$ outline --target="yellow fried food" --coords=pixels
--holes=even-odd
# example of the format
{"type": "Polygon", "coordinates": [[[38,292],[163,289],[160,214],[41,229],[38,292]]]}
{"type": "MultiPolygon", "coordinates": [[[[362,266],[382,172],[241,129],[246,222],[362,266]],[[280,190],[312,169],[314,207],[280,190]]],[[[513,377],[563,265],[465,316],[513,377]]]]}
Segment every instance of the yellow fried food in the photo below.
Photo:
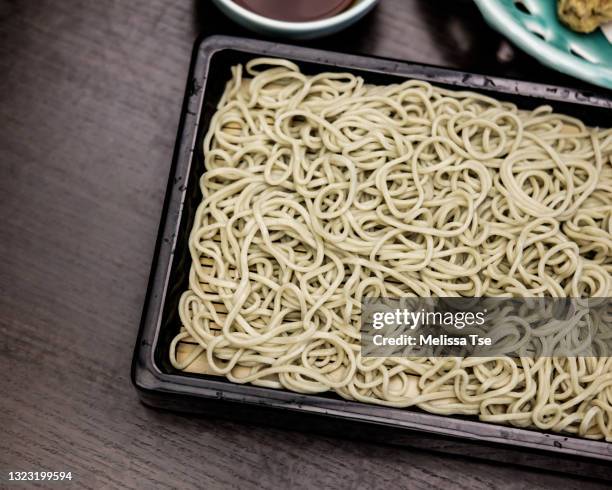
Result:
{"type": "Polygon", "coordinates": [[[606,22],[612,21],[612,0],[559,0],[557,7],[559,19],[566,25],[574,31],[582,33],[590,33],[606,22]]]}

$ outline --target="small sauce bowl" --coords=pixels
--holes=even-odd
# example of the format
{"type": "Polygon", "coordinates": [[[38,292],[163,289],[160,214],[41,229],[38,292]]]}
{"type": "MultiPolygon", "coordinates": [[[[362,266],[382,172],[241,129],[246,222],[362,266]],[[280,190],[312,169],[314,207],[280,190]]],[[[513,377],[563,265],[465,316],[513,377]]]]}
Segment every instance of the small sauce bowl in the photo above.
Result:
{"type": "Polygon", "coordinates": [[[302,22],[291,22],[278,20],[260,15],[239,5],[232,0],[213,0],[219,9],[235,22],[252,31],[270,36],[301,40],[318,38],[335,33],[355,23],[371,10],[379,0],[357,0],[345,10],[336,15],[318,20],[302,22]]]}

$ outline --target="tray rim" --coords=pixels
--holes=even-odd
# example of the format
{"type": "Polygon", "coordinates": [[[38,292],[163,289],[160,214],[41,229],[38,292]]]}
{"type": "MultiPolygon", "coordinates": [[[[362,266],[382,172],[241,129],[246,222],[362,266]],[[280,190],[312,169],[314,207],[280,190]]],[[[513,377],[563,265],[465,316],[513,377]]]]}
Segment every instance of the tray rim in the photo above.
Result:
{"type": "Polygon", "coordinates": [[[158,366],[154,357],[171,273],[179,226],[187,192],[184,176],[188,176],[193,159],[201,112],[205,98],[208,73],[212,56],[226,50],[242,52],[250,55],[280,57],[293,60],[342,68],[416,78],[463,87],[469,90],[484,90],[608,109],[612,109],[612,99],[576,89],[499,78],[390,59],[339,53],[251,39],[217,35],[197,40],[194,46],[177,137],[138,335],[131,366],[131,380],[141,395],[149,393],[197,397],[209,400],[220,400],[341,418],[350,421],[381,425],[480,442],[516,446],[601,460],[612,461],[612,443],[547,432],[513,427],[407,409],[401,409],[317,395],[308,395],[230,382],[224,378],[216,379],[200,375],[164,373],[158,366]],[[528,87],[530,94],[520,93],[528,87]]]}

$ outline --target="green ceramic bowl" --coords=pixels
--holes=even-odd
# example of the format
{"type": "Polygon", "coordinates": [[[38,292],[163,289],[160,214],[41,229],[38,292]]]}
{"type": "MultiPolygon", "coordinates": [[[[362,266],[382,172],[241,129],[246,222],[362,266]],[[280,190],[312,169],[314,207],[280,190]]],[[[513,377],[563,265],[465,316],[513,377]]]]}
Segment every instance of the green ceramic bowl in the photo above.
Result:
{"type": "Polygon", "coordinates": [[[512,42],[547,66],[570,75],[607,88],[612,89],[612,46],[599,29],[589,34],[575,33],[561,24],[557,17],[556,8],[557,0],[474,0],[489,24],[509,38],[512,42]]]}

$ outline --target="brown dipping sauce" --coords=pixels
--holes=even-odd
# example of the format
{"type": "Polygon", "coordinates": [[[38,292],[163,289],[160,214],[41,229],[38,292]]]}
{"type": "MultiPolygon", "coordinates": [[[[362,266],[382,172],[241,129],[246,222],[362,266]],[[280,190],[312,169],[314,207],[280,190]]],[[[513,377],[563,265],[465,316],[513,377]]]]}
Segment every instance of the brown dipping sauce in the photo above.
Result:
{"type": "Polygon", "coordinates": [[[345,10],[352,4],[354,0],[232,0],[237,4],[257,14],[273,19],[292,22],[302,22],[313,21],[331,17],[345,10]]]}

